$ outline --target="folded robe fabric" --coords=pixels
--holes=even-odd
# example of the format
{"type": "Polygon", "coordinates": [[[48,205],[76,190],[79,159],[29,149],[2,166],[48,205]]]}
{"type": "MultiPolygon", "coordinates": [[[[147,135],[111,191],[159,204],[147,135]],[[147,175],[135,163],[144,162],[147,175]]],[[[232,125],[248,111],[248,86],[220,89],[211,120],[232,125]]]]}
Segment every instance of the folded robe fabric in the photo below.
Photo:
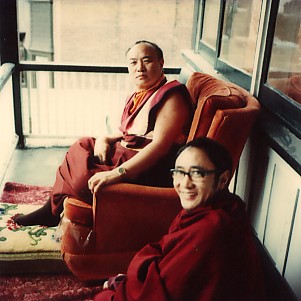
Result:
{"type": "Polygon", "coordinates": [[[140,300],[165,301],[169,300],[178,301],[214,301],[244,301],[265,300],[263,289],[261,266],[255,245],[254,236],[245,211],[243,202],[236,196],[226,191],[210,200],[208,205],[198,207],[189,212],[182,210],[171,225],[168,234],[164,236],[160,242],[149,244],[136,254],[128,269],[127,276],[118,286],[116,291],[106,289],[95,297],[95,301],[115,300],[113,301],[125,300],[129,301],[140,300]]]}

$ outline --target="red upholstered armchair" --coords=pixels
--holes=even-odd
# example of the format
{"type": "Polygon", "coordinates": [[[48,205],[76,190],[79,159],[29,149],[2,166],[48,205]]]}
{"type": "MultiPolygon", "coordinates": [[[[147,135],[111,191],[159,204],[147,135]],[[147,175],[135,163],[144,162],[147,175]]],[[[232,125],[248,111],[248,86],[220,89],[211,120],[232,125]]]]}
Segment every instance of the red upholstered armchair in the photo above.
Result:
{"type": "MultiPolygon", "coordinates": [[[[171,222],[181,208],[179,200],[173,188],[161,188],[122,183],[105,187],[95,196],[93,206],[88,205],[78,200],[69,198],[65,202],[65,215],[64,234],[62,238],[62,252],[63,258],[68,267],[79,279],[84,280],[104,279],[116,274],[125,272],[130,261],[134,254],[147,243],[158,240],[167,232],[171,222]]],[[[243,89],[231,83],[225,82],[205,74],[196,72],[191,75],[187,82],[187,86],[195,104],[196,108],[188,140],[201,136],[207,136],[223,144],[228,150],[232,156],[235,170],[244,146],[260,108],[258,101],[243,89]]]]}

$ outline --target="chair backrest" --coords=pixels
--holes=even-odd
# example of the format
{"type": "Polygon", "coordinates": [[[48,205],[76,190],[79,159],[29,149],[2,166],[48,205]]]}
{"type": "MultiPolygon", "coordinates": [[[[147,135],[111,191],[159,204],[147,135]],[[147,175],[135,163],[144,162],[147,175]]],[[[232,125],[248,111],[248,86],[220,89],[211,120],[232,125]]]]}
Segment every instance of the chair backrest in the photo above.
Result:
{"type": "Polygon", "coordinates": [[[255,121],[260,111],[260,104],[253,96],[244,89],[232,83],[223,81],[206,74],[198,72],[194,72],[189,78],[186,84],[196,108],[189,135],[188,140],[189,141],[201,136],[206,136],[222,144],[228,150],[232,157],[233,163],[233,173],[238,165],[240,156],[255,121]]]}

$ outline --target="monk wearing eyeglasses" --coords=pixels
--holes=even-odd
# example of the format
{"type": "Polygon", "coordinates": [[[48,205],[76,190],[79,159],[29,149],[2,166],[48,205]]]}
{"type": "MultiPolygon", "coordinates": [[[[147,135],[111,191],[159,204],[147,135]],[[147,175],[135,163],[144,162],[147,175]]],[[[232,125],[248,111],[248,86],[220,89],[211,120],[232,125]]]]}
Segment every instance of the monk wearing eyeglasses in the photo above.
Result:
{"type": "Polygon", "coordinates": [[[189,143],[180,150],[175,164],[175,168],[171,170],[173,178],[174,187],[179,196],[183,209],[172,223],[167,234],[158,243],[150,243],[137,253],[130,264],[126,275],[118,275],[109,279],[104,285],[104,290],[95,297],[95,301],[210,301],[264,301],[265,297],[260,258],[256,248],[255,239],[246,212],[244,202],[237,196],[229,192],[228,187],[232,166],[231,157],[223,147],[209,138],[199,138],[189,143]]]}

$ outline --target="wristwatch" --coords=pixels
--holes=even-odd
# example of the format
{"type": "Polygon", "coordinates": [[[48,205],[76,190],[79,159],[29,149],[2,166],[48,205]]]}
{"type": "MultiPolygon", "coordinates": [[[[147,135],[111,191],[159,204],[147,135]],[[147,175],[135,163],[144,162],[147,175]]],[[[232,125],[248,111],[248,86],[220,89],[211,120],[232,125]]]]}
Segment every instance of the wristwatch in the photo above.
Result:
{"type": "Polygon", "coordinates": [[[119,176],[123,176],[126,175],[127,172],[125,168],[121,167],[120,167],[117,169],[119,176]]]}

